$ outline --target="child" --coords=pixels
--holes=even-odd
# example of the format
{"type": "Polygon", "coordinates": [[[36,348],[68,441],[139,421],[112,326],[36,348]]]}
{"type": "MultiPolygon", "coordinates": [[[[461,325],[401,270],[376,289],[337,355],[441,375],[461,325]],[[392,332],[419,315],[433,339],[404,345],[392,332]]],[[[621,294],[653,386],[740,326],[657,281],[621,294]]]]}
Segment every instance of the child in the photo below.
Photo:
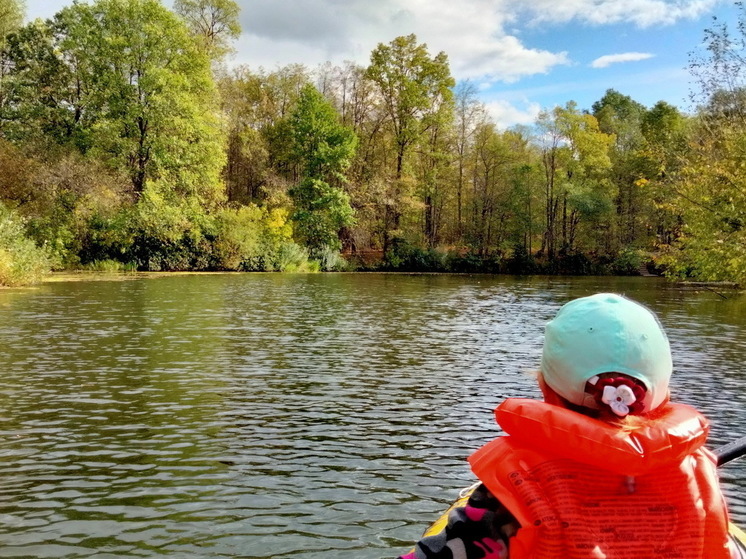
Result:
{"type": "Polygon", "coordinates": [[[645,307],[615,294],[599,294],[570,301],[546,327],[539,382],[545,400],[507,399],[496,410],[496,419],[506,434],[490,442],[469,457],[470,466],[481,482],[464,507],[453,510],[442,533],[424,538],[402,559],[561,558],[636,559],[649,557],[730,559],[732,553],[728,541],[728,515],[718,483],[715,458],[704,446],[708,432],[708,421],[691,407],[669,402],[668,384],[673,368],[668,340],[655,316],[645,307]]]}

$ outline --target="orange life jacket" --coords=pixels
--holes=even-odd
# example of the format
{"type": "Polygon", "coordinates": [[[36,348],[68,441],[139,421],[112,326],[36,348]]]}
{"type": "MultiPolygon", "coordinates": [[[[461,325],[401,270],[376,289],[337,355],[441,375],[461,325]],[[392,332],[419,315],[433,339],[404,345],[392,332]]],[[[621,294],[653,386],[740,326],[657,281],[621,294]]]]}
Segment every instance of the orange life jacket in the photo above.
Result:
{"type": "Polygon", "coordinates": [[[706,419],[692,408],[679,404],[667,404],[653,420],[648,420],[630,430],[537,400],[508,399],[496,409],[497,420],[508,436],[498,437],[474,453],[469,460],[475,474],[514,515],[522,527],[510,541],[510,559],[529,558],[625,559],[658,558],[682,559],[699,558],[727,559],[731,557],[728,539],[728,514],[719,486],[714,456],[703,447],[709,430],[706,419]]]}

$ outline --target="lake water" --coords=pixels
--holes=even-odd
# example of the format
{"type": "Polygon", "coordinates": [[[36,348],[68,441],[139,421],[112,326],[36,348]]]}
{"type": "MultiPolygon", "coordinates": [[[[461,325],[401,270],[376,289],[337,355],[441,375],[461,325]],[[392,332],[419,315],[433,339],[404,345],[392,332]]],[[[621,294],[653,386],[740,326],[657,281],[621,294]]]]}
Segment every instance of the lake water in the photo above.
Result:
{"type": "MultiPolygon", "coordinates": [[[[491,410],[506,396],[538,397],[530,372],[538,367],[544,325],[565,301],[599,291],[621,291],[656,310],[671,338],[675,368],[673,399],[696,405],[713,420],[712,447],[746,435],[744,389],[746,354],[746,297],[676,287],[652,278],[520,278],[481,276],[356,274],[215,274],[46,283],[34,289],[0,290],[0,557],[230,557],[314,559],[378,559],[404,552],[461,488],[473,483],[465,458],[498,433],[491,410]]],[[[746,525],[746,458],[720,470],[734,518],[746,525]]]]}

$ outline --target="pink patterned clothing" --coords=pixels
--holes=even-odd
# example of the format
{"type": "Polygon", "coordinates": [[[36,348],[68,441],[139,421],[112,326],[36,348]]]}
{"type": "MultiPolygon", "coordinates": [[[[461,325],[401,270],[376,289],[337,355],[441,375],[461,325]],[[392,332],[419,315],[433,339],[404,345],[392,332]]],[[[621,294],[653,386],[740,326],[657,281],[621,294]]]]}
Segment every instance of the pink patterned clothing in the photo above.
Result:
{"type": "Polygon", "coordinates": [[[455,509],[449,514],[447,526],[441,533],[421,539],[411,553],[399,557],[399,559],[508,559],[508,540],[518,530],[519,526],[514,517],[487,489],[484,485],[480,485],[472,494],[465,507],[455,509]]]}

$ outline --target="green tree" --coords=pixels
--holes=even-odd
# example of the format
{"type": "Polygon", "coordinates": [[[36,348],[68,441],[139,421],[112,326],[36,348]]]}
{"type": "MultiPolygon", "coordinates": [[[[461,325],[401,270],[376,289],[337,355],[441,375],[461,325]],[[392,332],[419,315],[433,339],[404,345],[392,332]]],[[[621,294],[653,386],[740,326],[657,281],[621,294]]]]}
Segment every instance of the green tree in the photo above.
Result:
{"type": "Polygon", "coordinates": [[[182,17],[193,34],[198,37],[203,48],[213,60],[219,61],[226,55],[234,51],[231,42],[240,36],[241,30],[239,19],[240,8],[234,0],[175,0],[173,8],[176,13],[182,17]]]}
{"type": "Polygon", "coordinates": [[[683,220],[677,200],[676,187],[680,180],[682,168],[689,156],[689,137],[692,119],[684,115],[675,107],[664,101],[660,101],[644,114],[641,128],[645,139],[644,155],[646,162],[647,176],[641,178],[638,182],[640,189],[646,191],[646,198],[650,203],[648,211],[652,213],[652,225],[655,237],[651,250],[656,251],[663,247],[669,247],[680,236],[683,220]]]}
{"type": "Polygon", "coordinates": [[[290,118],[290,125],[292,132],[292,149],[294,158],[300,163],[301,176],[320,179],[329,182],[342,182],[346,180],[343,173],[349,166],[356,149],[357,139],[353,131],[339,122],[339,116],[331,105],[313,85],[307,84],[301,90],[298,103],[290,118]]]}
{"type": "Polygon", "coordinates": [[[559,251],[563,256],[575,250],[575,244],[583,218],[599,226],[588,230],[596,243],[606,242],[609,236],[609,220],[602,220],[602,214],[611,208],[610,200],[611,194],[605,174],[611,166],[609,151],[615,136],[602,133],[594,116],[581,113],[574,102],[570,102],[564,107],[556,107],[551,113],[544,111],[538,119],[539,130],[543,133],[542,160],[545,179],[545,230],[542,247],[550,261],[554,261],[559,251]]]}
{"type": "Polygon", "coordinates": [[[479,124],[485,120],[485,107],[477,98],[477,89],[475,85],[469,82],[463,82],[457,87],[455,100],[456,132],[456,140],[455,144],[458,173],[456,193],[456,232],[458,237],[462,236],[464,223],[463,217],[464,197],[466,174],[466,166],[470,145],[479,124]]]}
{"type": "Polygon", "coordinates": [[[395,159],[396,163],[393,183],[385,195],[383,227],[384,252],[387,248],[390,230],[399,230],[401,214],[401,201],[409,195],[406,181],[402,181],[405,158],[411,146],[418,142],[429,128],[441,120],[435,116],[441,114],[441,107],[452,103],[454,80],[451,76],[447,56],[443,51],[431,58],[426,44],[418,44],[416,36],[412,34],[395,38],[389,45],[379,44],[371,53],[371,63],[367,70],[366,76],[376,84],[384,112],[392,129],[396,154],[395,159]]]}
{"type": "Polygon", "coordinates": [[[592,105],[593,114],[598,121],[600,130],[615,137],[615,141],[610,151],[611,164],[610,179],[614,183],[617,228],[619,246],[633,246],[637,244],[645,244],[648,240],[645,234],[649,229],[647,210],[650,206],[650,201],[646,195],[648,191],[640,187],[642,180],[649,178],[648,160],[645,156],[645,140],[642,130],[642,123],[647,111],[645,107],[630,97],[609,89],[601,99],[592,105]]]}
{"type": "Polygon", "coordinates": [[[339,230],[353,223],[353,213],[348,196],[341,187],[347,181],[343,173],[349,167],[355,152],[357,139],[353,131],[340,123],[338,115],[331,105],[315,87],[309,84],[302,88],[298,104],[288,120],[292,136],[292,154],[300,169],[300,182],[289,191],[295,206],[293,217],[297,231],[309,248],[313,256],[317,256],[325,249],[340,250],[339,230]]]}
{"type": "Polygon", "coordinates": [[[692,99],[700,103],[699,110],[693,122],[686,162],[672,187],[676,195],[675,204],[682,218],[680,234],[666,260],[672,273],[708,280],[727,280],[742,284],[746,282],[746,171],[743,165],[746,142],[746,69],[744,54],[746,42],[746,9],[740,1],[737,5],[739,12],[735,32],[725,23],[714,22],[711,28],[705,30],[704,51],[692,54],[690,60],[690,69],[697,87],[692,93],[692,99]]]}
{"type": "Polygon", "coordinates": [[[22,0],[0,0],[0,46],[2,46],[6,36],[20,27],[23,23],[25,11],[25,2],[22,0]]]}
{"type": "Polygon", "coordinates": [[[68,143],[127,172],[137,194],[152,186],[162,189],[165,194],[196,197],[206,204],[218,202],[224,194],[220,175],[224,162],[223,135],[216,110],[217,98],[207,56],[201,51],[181,20],[155,0],[99,0],[91,5],[76,3],[62,10],[49,22],[31,24],[10,38],[9,53],[13,68],[9,77],[13,94],[6,116],[10,121],[24,123],[16,129],[17,135],[31,136],[39,132],[59,143],[68,143]]]}
{"type": "Polygon", "coordinates": [[[403,162],[407,149],[423,134],[423,114],[437,111],[438,105],[451,99],[452,93],[451,89],[455,84],[450,72],[447,56],[443,51],[431,58],[425,44],[417,44],[417,38],[414,34],[394,39],[389,45],[379,44],[371,55],[371,63],[366,73],[377,85],[382,96],[384,109],[387,113],[394,130],[396,146],[396,178],[400,179],[402,175],[403,162]]]}

